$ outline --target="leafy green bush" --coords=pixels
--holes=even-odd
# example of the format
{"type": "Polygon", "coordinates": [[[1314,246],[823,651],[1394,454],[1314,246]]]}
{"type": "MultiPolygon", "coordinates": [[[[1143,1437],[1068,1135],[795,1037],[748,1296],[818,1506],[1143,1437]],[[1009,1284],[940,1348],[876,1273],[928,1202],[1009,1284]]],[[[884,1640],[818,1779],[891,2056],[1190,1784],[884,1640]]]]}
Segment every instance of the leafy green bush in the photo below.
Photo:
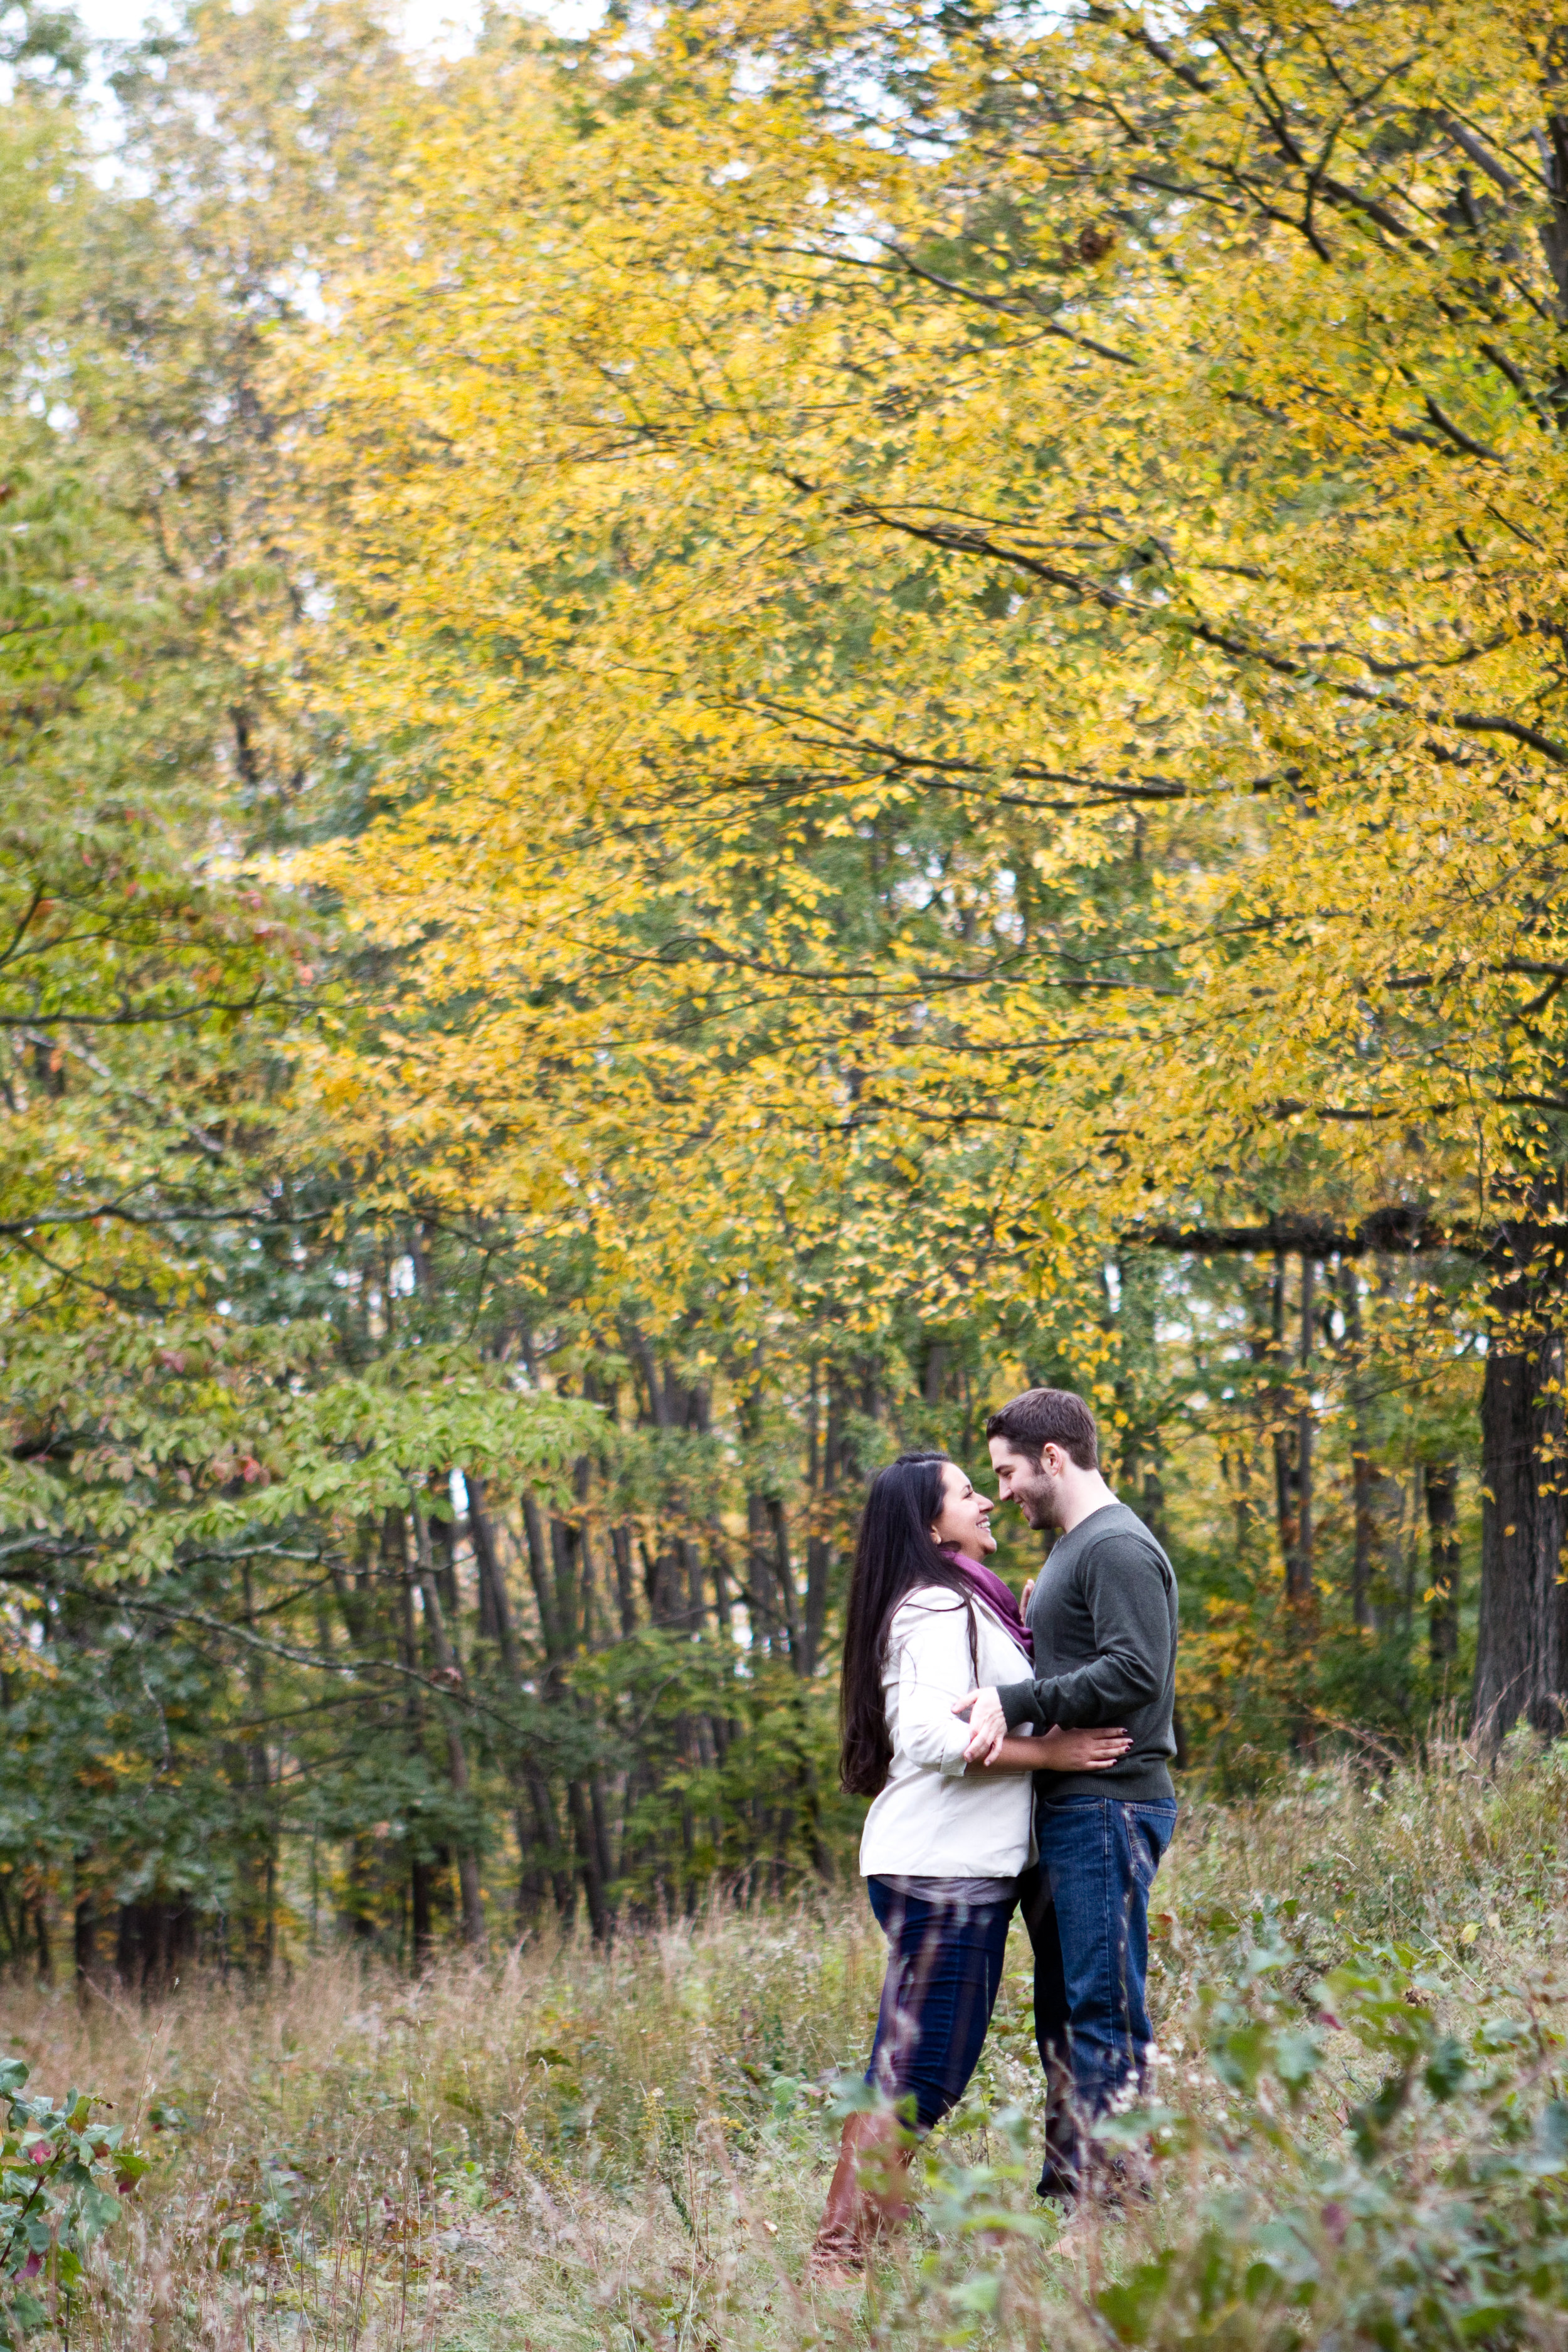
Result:
{"type": "Polygon", "coordinates": [[[1100,2317],[1120,2342],[1170,2352],[1246,2345],[1289,2352],[1310,2340],[1384,2347],[1389,2352],[1524,2343],[1568,2304],[1568,2111],[1561,2079],[1562,2036],[1542,2021],[1556,1993],[1551,1984],[1463,1987],[1469,2024],[1463,2040],[1444,2027],[1461,1964],[1402,1944],[1368,1948],[1304,1989],[1300,1957],[1270,1920],[1242,1952],[1229,1989],[1205,1996],[1210,2056],[1228,2099],[1216,2120],[1167,2106],[1121,2119],[1109,2136],[1132,2148],[1148,2135],[1159,2159],[1189,2168],[1205,2182],[1188,2228],[1094,2298],[1100,2317]]]}
{"type": "Polygon", "coordinates": [[[66,2298],[81,2274],[83,2252],[120,2216],[120,2196],[146,2170],[147,2159],[123,2145],[123,2127],[93,2120],[92,2109],[104,2102],[72,2089],[59,2106],[46,2097],[24,2095],[30,2069],[18,2059],[0,2060],[0,2098],[5,2104],[5,2127],[0,2138],[0,2352],[16,2352],[30,2332],[45,2324],[50,2314],[37,2290],[50,2284],[66,2298]]]}

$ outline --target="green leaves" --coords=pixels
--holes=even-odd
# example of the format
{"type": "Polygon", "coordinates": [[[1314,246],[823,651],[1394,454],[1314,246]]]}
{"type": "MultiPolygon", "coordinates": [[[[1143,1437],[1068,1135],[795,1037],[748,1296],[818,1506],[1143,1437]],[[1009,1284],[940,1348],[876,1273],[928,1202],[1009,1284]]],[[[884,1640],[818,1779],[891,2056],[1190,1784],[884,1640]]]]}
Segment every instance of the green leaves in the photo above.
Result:
{"type": "Polygon", "coordinates": [[[1568,2164],[1568,2123],[1552,2077],[1506,1997],[1490,1996],[1474,2032],[1475,2055],[1510,2054],[1485,2078],[1440,2016],[1455,1992],[1440,1956],[1401,1945],[1363,1948],[1311,1990],[1312,2025],[1280,1980],[1294,1958],[1267,1932],[1259,1945],[1237,1940],[1226,1958],[1230,1987],[1207,2000],[1211,2062],[1233,2095],[1221,2132],[1173,2114],[1123,2118],[1115,2144],[1132,2144],[1142,2120],[1159,2146],[1207,2151],[1227,2185],[1205,2192],[1193,2234],[1172,2242],[1094,2297],[1097,2311],[1118,2342],[1186,2349],[1261,2328],[1268,2343],[1302,2342],[1310,2309],[1311,2336],[1422,2348],[1511,2339],[1533,2309],[1568,2310],[1568,2210],[1552,2187],[1568,2164]],[[1363,2096],[1344,2098],[1344,2084],[1366,2082],[1361,2064],[1347,2066],[1346,2045],[1358,2048],[1373,2073],[1363,2096]],[[1279,2125],[1330,2067],[1308,2107],[1309,2126],[1279,2125]]]}
{"type": "Polygon", "coordinates": [[[1117,2340],[1125,2345],[1140,2345],[1146,2341],[1152,2323],[1165,2296],[1174,2257],[1169,2251],[1155,2260],[1135,2265],[1126,2277],[1099,2290],[1094,2305],[1117,2340]]]}
{"type": "Polygon", "coordinates": [[[147,2168],[147,2159],[123,2144],[123,2127],[94,2121],[95,2097],[72,2090],[62,2104],[24,2095],[29,2069],[18,2060],[0,2060],[0,2102],[4,2102],[4,2123],[0,2132],[0,2352],[16,2352],[48,2315],[40,2292],[46,2285],[66,2298],[81,2273],[81,2254],[121,2217],[121,2197],[147,2168]]]}

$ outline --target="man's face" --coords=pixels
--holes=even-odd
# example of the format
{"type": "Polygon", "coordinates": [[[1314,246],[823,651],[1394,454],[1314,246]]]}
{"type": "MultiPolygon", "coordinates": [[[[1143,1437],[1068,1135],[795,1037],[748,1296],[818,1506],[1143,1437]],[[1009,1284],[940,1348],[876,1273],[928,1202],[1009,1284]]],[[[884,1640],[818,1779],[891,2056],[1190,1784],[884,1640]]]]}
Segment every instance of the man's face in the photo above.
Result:
{"type": "Polygon", "coordinates": [[[1061,1472],[1066,1458],[1061,1449],[1050,1444],[1044,1447],[1037,1465],[1029,1454],[1016,1451],[1009,1441],[1000,1437],[989,1440],[989,1451],[998,1484],[1000,1500],[1016,1502],[1030,1528],[1043,1529],[1059,1526],[1058,1505],[1061,1472]]]}

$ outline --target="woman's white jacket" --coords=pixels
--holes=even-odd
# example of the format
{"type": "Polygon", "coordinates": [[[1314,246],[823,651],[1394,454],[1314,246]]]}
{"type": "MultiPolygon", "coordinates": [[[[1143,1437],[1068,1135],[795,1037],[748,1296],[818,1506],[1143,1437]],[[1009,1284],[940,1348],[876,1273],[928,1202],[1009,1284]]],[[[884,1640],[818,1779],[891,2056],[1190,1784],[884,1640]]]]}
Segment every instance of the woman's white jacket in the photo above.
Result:
{"type": "Polygon", "coordinates": [[[973,1602],[978,1666],[972,1665],[967,1614],[963,1599],[948,1589],[931,1586],[908,1594],[891,1620],[883,1664],[886,1717],[893,1753],[888,1781],[868,1810],[860,1847],[861,1875],[901,1874],[947,1877],[1014,1876],[1034,1860],[1032,1774],[966,1770],[963,1752],[970,1730],[951,1710],[971,1689],[1018,1680],[1026,1668],[1022,1654],[994,1612],[977,1596],[973,1602]]]}

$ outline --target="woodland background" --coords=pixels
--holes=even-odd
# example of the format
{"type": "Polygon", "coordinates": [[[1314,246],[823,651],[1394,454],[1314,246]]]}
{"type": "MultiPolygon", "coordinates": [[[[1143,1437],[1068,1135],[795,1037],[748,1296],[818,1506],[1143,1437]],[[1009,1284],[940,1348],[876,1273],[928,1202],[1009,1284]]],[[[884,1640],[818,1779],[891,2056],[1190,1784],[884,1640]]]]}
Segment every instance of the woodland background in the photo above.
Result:
{"type": "Polygon", "coordinates": [[[153,1988],[197,1958],[257,1973],[341,1937],[417,1967],[445,1937],[493,1948],[542,1920],[611,1927],[846,1873],[857,1823],[834,1775],[835,1648],[858,1494],[900,1445],[939,1441],[978,1469],[985,1412],[1027,1381],[1076,1385],[1096,1402],[1116,1483],[1168,1545],[1183,1583],[1182,1729],[1189,1789],[1239,1794],[1346,1741],[1416,1751],[1435,1717],[1558,1735],[1568,1670],[1563,1429],[1568,762],[1568,19],[1502,0],[1126,8],[694,0],[566,39],[498,10],[462,60],[413,59],[359,0],[196,4],[97,66],[68,15],[12,8],[0,136],[0,1336],[10,1442],[0,1472],[0,1961],[153,1988]]]}

